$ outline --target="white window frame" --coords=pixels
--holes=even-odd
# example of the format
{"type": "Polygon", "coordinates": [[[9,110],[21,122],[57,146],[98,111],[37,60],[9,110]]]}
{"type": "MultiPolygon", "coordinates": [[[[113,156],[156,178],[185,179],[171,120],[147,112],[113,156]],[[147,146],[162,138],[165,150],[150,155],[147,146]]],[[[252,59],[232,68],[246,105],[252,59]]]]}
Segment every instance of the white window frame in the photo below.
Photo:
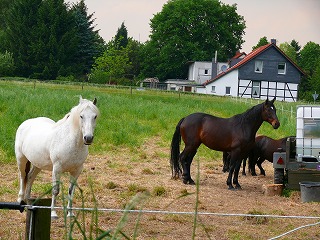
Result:
{"type": "Polygon", "coordinates": [[[211,92],[214,93],[216,93],[216,86],[212,86],[211,88],[211,92]]]}
{"type": "Polygon", "coordinates": [[[262,73],[263,67],[263,61],[259,60],[256,60],[255,63],[255,67],[254,71],[257,73],[262,73]]]}
{"type": "Polygon", "coordinates": [[[279,62],[278,64],[278,74],[285,75],[286,73],[286,63],[284,62],[279,62]],[[283,66],[283,68],[279,68],[281,66],[283,66]]]}
{"type": "Polygon", "coordinates": [[[252,98],[260,98],[260,88],[261,82],[255,81],[253,81],[252,84],[252,94],[251,92],[252,98]],[[256,90],[257,95],[254,95],[254,93],[256,90]]]}

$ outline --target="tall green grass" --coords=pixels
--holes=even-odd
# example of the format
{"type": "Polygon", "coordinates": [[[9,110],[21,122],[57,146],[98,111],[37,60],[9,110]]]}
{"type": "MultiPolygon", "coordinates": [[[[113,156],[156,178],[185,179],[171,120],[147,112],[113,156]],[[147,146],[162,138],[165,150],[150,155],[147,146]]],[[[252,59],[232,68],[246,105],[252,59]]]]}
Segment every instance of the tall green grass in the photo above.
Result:
{"type": "MultiPolygon", "coordinates": [[[[203,112],[222,117],[229,117],[242,112],[261,102],[253,100],[246,102],[236,101],[230,98],[191,94],[180,94],[169,92],[147,90],[143,91],[105,87],[76,85],[60,85],[47,83],[31,82],[0,81],[0,162],[9,162],[14,161],[14,142],[16,129],[25,119],[41,116],[45,116],[58,121],[74,106],[78,104],[80,94],[89,100],[97,97],[98,101],[97,105],[101,113],[97,123],[96,132],[94,143],[90,148],[90,152],[103,154],[112,149],[126,147],[134,151],[148,139],[161,139],[159,144],[170,147],[170,142],[176,125],[181,118],[194,112],[203,112]]],[[[270,124],[264,123],[258,133],[278,138],[295,134],[295,115],[292,119],[289,113],[277,111],[281,126],[278,130],[273,130],[270,124]]],[[[293,106],[295,110],[296,103],[275,102],[276,107],[288,109],[293,106]]],[[[199,154],[205,156],[212,156],[212,152],[204,147],[200,147],[199,154]]]]}

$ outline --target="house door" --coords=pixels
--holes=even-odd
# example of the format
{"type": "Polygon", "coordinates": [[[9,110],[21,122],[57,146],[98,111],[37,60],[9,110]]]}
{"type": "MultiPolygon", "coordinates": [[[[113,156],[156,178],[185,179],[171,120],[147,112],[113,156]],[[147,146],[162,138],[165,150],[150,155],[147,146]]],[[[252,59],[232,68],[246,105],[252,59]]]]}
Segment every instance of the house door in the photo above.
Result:
{"type": "Polygon", "coordinates": [[[187,86],[185,86],[185,92],[191,92],[192,88],[193,87],[187,86]]]}
{"type": "Polygon", "coordinates": [[[260,98],[260,82],[254,81],[252,83],[252,98],[260,98]]]}

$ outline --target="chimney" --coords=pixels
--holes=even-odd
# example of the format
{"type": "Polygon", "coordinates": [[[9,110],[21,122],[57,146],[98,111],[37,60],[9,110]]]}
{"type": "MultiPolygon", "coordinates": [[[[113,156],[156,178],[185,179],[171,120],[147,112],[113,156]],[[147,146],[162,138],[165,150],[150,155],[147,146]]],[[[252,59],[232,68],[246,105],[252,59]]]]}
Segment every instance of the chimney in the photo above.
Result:
{"type": "Polygon", "coordinates": [[[215,51],[215,56],[212,60],[212,64],[211,77],[212,79],[216,77],[217,75],[217,64],[218,66],[217,59],[217,51],[215,51]]]}
{"type": "Polygon", "coordinates": [[[277,45],[276,44],[276,39],[271,39],[271,44],[277,45]]]}

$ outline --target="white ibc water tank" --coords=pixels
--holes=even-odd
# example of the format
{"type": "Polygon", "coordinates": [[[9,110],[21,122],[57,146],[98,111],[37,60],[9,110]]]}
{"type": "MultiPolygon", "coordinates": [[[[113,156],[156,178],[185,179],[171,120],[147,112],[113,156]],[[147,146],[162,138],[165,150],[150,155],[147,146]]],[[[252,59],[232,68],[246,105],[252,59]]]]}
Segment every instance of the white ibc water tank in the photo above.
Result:
{"type": "Polygon", "coordinates": [[[297,107],[297,112],[296,145],[296,149],[298,161],[304,156],[309,157],[316,157],[319,161],[320,147],[320,106],[310,105],[302,105],[297,107]]]}

